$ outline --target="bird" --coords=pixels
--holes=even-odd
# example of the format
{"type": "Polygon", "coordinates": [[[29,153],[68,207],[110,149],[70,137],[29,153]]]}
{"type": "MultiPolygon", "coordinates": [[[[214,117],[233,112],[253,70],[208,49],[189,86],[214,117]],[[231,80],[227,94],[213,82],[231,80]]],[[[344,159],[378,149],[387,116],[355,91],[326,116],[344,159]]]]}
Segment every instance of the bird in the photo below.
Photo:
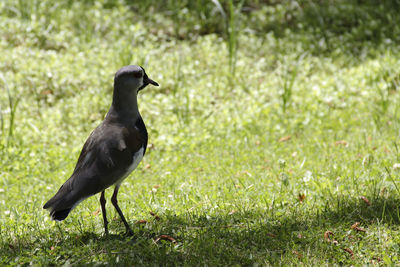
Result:
{"type": "Polygon", "coordinates": [[[138,165],[146,152],[148,137],[146,127],[138,110],[137,99],[138,92],[150,84],[157,86],[160,85],[148,77],[142,66],[132,65],[121,67],[115,74],[112,104],[103,121],[92,132],[84,144],[73,172],[69,179],[61,186],[56,194],[44,204],[43,208],[49,210],[52,220],[63,221],[77,205],[89,197],[101,192],[100,201],[104,224],[105,234],[108,235],[108,224],[105,205],[106,205],[105,190],[111,186],[115,186],[111,199],[112,203],[125,226],[127,234],[134,235],[118,204],[117,195],[122,182],[138,165]]]}

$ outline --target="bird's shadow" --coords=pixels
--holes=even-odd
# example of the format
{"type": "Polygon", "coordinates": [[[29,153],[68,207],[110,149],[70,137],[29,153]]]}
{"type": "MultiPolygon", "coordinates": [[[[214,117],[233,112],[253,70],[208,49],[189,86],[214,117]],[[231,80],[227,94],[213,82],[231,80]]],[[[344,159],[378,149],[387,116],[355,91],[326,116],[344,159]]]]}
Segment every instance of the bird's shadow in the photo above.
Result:
{"type": "MultiPolygon", "coordinates": [[[[198,213],[188,211],[181,214],[159,214],[159,219],[138,222],[130,221],[134,236],[126,236],[124,225],[116,220],[110,224],[110,234],[106,235],[99,228],[81,231],[73,227],[56,229],[46,229],[50,235],[45,234],[34,245],[48,256],[50,265],[68,261],[77,265],[90,263],[94,259],[111,264],[131,264],[178,265],[188,262],[198,265],[211,265],[217,262],[224,265],[235,263],[241,265],[252,265],[255,259],[264,259],[264,264],[280,264],[285,255],[298,251],[300,254],[313,249],[314,254],[329,258],[329,253],[345,253],[343,249],[350,235],[361,241],[378,226],[391,227],[398,227],[400,223],[400,201],[398,197],[365,196],[367,200],[343,196],[317,210],[311,210],[309,203],[295,203],[286,207],[277,206],[240,210],[233,212],[210,215],[206,212],[198,213]],[[329,230],[335,235],[328,238],[338,240],[339,246],[335,246],[325,240],[324,234],[329,230]],[[368,232],[356,231],[350,227],[356,222],[360,223],[359,227],[368,232]],[[54,246],[53,252],[48,250],[54,246]]],[[[9,257],[31,254],[32,244],[28,244],[24,247],[10,249],[8,244],[2,244],[2,254],[7,252],[9,257]]],[[[348,257],[350,262],[343,261],[346,264],[352,264],[352,258],[348,257]]]]}
{"type": "MultiPolygon", "coordinates": [[[[126,263],[143,262],[158,264],[177,264],[188,261],[196,264],[211,263],[216,261],[228,264],[235,262],[244,265],[253,263],[251,255],[261,254],[269,264],[278,264],[286,253],[293,253],[293,247],[304,252],[312,246],[317,250],[325,245],[315,245],[316,243],[327,244],[325,233],[332,230],[339,243],[345,243],[349,236],[362,240],[365,234],[362,230],[368,231],[378,225],[399,226],[400,220],[399,199],[394,197],[379,197],[367,196],[364,200],[357,198],[342,197],[333,203],[326,203],[326,207],[317,211],[310,213],[309,208],[302,208],[303,204],[299,203],[290,207],[291,211],[280,214],[279,207],[266,209],[253,209],[209,216],[205,214],[161,214],[159,220],[150,221],[145,224],[135,224],[131,222],[134,236],[126,236],[122,223],[111,230],[113,234],[105,235],[103,233],[87,232],[72,234],[63,241],[67,244],[72,243],[87,246],[92,246],[95,251],[101,252],[108,262],[122,261],[126,263]],[[357,221],[362,231],[357,231],[351,228],[357,221]]],[[[338,250],[333,249],[331,253],[345,253],[342,249],[338,250]]],[[[319,251],[326,254],[326,251],[319,251]]]]}

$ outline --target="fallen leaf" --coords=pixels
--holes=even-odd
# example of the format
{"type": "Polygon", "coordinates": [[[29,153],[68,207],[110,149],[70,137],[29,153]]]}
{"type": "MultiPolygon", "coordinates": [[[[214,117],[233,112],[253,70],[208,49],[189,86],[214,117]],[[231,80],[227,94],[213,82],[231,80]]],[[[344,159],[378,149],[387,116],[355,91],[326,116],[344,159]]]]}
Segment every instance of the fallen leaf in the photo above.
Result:
{"type": "Polygon", "coordinates": [[[45,90],[40,93],[42,95],[48,95],[53,94],[53,91],[49,89],[47,90],[45,90]]]}
{"type": "Polygon", "coordinates": [[[361,223],[358,222],[354,223],[351,227],[351,229],[355,230],[359,232],[366,232],[366,230],[357,226],[361,225],[359,224],[361,223]]]}
{"type": "Polygon", "coordinates": [[[153,186],[153,188],[158,189],[160,186],[161,185],[157,184],[153,186]]]}
{"type": "Polygon", "coordinates": [[[237,188],[241,188],[242,186],[238,184],[236,184],[235,187],[237,188]]]}
{"type": "Polygon", "coordinates": [[[301,253],[300,253],[295,250],[293,250],[292,253],[297,256],[298,259],[301,259],[303,257],[301,253]]]}
{"type": "Polygon", "coordinates": [[[176,243],[176,240],[172,237],[168,235],[161,235],[157,237],[154,241],[156,243],[160,241],[161,240],[169,241],[173,243],[176,243]]]}
{"type": "Polygon", "coordinates": [[[100,208],[99,208],[91,214],[95,215],[93,216],[97,216],[100,212],[100,208]]]}
{"type": "Polygon", "coordinates": [[[331,241],[330,237],[332,236],[333,238],[334,234],[334,233],[330,231],[326,231],[324,234],[324,238],[328,241],[331,241]]]}
{"type": "Polygon", "coordinates": [[[348,142],[344,140],[339,140],[335,142],[335,145],[342,145],[347,146],[348,144],[348,142]]]}
{"type": "Polygon", "coordinates": [[[383,260],[380,258],[381,257],[375,256],[372,258],[378,262],[381,262],[383,260]]]}
{"type": "Polygon", "coordinates": [[[152,215],[156,220],[160,220],[160,217],[156,214],[154,212],[150,211],[150,213],[149,211],[150,215],[152,215]]]}
{"type": "Polygon", "coordinates": [[[354,254],[352,250],[348,248],[344,248],[343,250],[350,254],[353,258],[354,256],[354,254]]]}
{"type": "Polygon", "coordinates": [[[274,238],[276,238],[276,235],[272,233],[266,233],[267,236],[274,238]]]}
{"type": "Polygon", "coordinates": [[[306,196],[304,193],[299,193],[298,195],[298,199],[300,202],[301,203],[305,200],[306,196]]]}
{"type": "Polygon", "coordinates": [[[369,207],[371,204],[368,199],[364,196],[361,196],[361,198],[369,207]]]}
{"type": "Polygon", "coordinates": [[[379,195],[382,197],[382,195],[383,197],[386,191],[386,187],[383,187],[381,190],[379,195]]]}
{"type": "Polygon", "coordinates": [[[138,220],[138,222],[137,220],[135,224],[146,224],[149,222],[145,220],[138,220]]]}
{"type": "Polygon", "coordinates": [[[147,164],[143,167],[146,169],[150,169],[151,167],[151,165],[149,164],[147,164]]]}
{"type": "Polygon", "coordinates": [[[279,142],[285,142],[291,139],[291,136],[283,136],[285,137],[281,137],[279,140],[279,142]]]}

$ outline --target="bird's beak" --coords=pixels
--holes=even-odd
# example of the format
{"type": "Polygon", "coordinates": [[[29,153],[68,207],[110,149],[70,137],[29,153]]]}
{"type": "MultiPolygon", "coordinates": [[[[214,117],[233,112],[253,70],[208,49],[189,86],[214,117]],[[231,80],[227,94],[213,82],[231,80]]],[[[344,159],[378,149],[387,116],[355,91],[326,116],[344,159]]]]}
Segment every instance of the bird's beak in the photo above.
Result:
{"type": "Polygon", "coordinates": [[[153,80],[151,79],[146,75],[145,74],[144,81],[143,80],[144,84],[151,84],[155,86],[159,86],[159,84],[153,80]]]}

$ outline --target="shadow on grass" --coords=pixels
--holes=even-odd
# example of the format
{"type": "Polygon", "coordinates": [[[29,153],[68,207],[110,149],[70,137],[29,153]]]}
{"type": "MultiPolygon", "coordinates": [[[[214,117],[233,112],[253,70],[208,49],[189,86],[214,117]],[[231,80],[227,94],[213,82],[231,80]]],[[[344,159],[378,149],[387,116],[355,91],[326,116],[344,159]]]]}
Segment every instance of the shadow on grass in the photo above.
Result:
{"type": "MultiPolygon", "coordinates": [[[[39,260],[35,263],[58,264],[67,262],[72,264],[107,263],[112,265],[131,264],[181,265],[185,263],[191,265],[224,265],[229,264],[250,265],[256,262],[263,264],[281,264],[284,258],[290,263],[305,259],[312,260],[338,263],[338,256],[341,263],[352,263],[353,259],[343,250],[349,243],[349,238],[354,238],[362,243],[370,229],[383,224],[387,229],[398,226],[400,222],[399,198],[370,198],[370,205],[359,199],[343,198],[334,203],[328,203],[320,210],[310,210],[310,205],[296,204],[282,208],[256,209],[228,214],[209,216],[205,213],[195,214],[190,212],[180,215],[160,215],[161,219],[142,224],[132,225],[135,233],[135,237],[129,237],[122,234],[112,234],[105,236],[101,233],[88,232],[59,234],[53,233],[34,244],[27,244],[19,249],[11,247],[7,244],[2,244],[1,254],[11,258],[44,254],[46,261],[39,260]],[[335,246],[323,238],[325,231],[332,231],[339,245],[335,246]],[[350,229],[355,222],[361,222],[360,226],[368,232],[365,233],[350,229]],[[174,238],[170,240],[159,239],[160,235],[167,235],[174,238]]],[[[113,233],[124,229],[122,224],[113,226],[113,233]]]]}

